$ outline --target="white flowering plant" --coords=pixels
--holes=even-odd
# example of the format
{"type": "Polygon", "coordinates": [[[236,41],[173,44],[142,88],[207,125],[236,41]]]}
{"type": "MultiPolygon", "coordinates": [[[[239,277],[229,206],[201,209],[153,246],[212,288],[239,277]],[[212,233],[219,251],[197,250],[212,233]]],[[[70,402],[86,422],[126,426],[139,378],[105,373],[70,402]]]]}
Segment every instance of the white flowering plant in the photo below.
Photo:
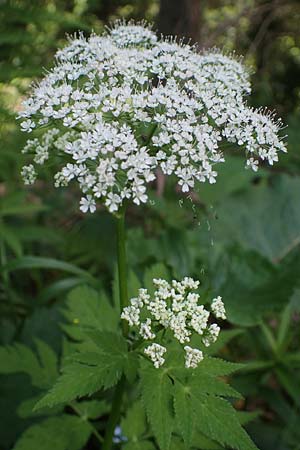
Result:
{"type": "Polygon", "coordinates": [[[54,183],[56,187],[65,186],[76,180],[82,195],[79,208],[84,212],[95,212],[97,203],[102,201],[110,212],[118,212],[126,200],[138,205],[148,201],[148,184],[155,180],[158,168],[167,176],[173,175],[184,194],[195,187],[195,183],[216,183],[217,166],[225,161],[224,149],[227,142],[245,152],[246,166],[256,171],[260,162],[265,161],[271,165],[278,160],[278,153],[287,151],[279,134],[281,123],[262,111],[249,108],[244,97],[250,93],[249,73],[237,59],[224,55],[216,50],[199,54],[194,47],[171,38],[157,38],[150,28],[142,24],[124,24],[120,22],[101,36],[93,35],[87,39],[82,35],[73,38],[67,47],[57,52],[55,66],[33,90],[31,96],[25,101],[20,115],[22,131],[38,135],[27,142],[23,150],[25,154],[31,155],[31,162],[23,168],[22,173],[26,184],[33,184],[41,165],[55,165],[54,183]]]}
{"type": "Polygon", "coordinates": [[[236,57],[227,56],[216,50],[199,53],[197,48],[171,38],[158,37],[146,23],[118,22],[101,36],[93,35],[87,38],[80,34],[71,39],[65,48],[57,52],[55,65],[33,89],[20,114],[22,131],[33,134],[22,151],[31,160],[21,169],[25,184],[33,184],[42,166],[53,168],[55,187],[65,187],[75,180],[81,193],[80,211],[94,213],[101,203],[116,217],[119,297],[114,307],[105,298],[88,312],[88,305],[95,294],[79,295],[80,311],[73,304],[67,315],[71,322],[66,329],[76,343],[74,352],[63,366],[62,373],[52,388],[38,403],[36,408],[72,405],[73,409],[80,407],[80,398],[92,395],[101,396],[111,404],[110,413],[104,416],[105,425],[101,433],[94,430],[103,450],[117,448],[146,450],[182,448],[232,448],[238,450],[252,450],[256,448],[240,424],[239,417],[230,400],[240,396],[223,379],[241,366],[212,357],[210,346],[218,340],[222,321],[226,320],[226,309],[220,296],[210,299],[199,293],[199,282],[189,277],[177,282],[158,275],[152,279],[153,286],[139,287],[134,297],[129,300],[126,255],[125,211],[129,202],[139,205],[148,201],[150,188],[159,171],[173,178],[184,194],[194,189],[197,183],[216,183],[218,164],[224,163],[226,146],[245,153],[245,166],[255,171],[261,163],[273,164],[286,148],[280,133],[281,123],[270,114],[248,107],[245,98],[250,92],[249,72],[236,57]],[[121,422],[141,420],[143,424],[135,432],[128,425],[126,435],[114,441],[114,432],[121,422]]]}

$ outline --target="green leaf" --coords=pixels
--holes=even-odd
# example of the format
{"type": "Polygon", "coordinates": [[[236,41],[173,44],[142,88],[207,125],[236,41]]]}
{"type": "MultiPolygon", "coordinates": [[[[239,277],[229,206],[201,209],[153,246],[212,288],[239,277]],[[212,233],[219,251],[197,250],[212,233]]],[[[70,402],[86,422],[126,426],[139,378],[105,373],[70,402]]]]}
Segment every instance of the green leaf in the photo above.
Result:
{"type": "MultiPolygon", "coordinates": [[[[243,157],[226,155],[226,161],[224,164],[220,164],[218,168],[218,178],[216,184],[202,183],[198,190],[201,201],[207,203],[224,201],[231,193],[238,192],[250,186],[252,181],[257,175],[252,171],[244,169],[245,161],[243,157]]],[[[258,176],[265,176],[266,172],[262,169],[260,169],[258,176]]]]}
{"type": "Polygon", "coordinates": [[[245,366],[242,364],[234,363],[217,358],[213,357],[205,357],[194,371],[195,374],[199,373],[200,377],[203,372],[211,376],[224,376],[229,375],[241,369],[245,366]]]}
{"type": "Polygon", "coordinates": [[[142,441],[134,442],[130,442],[123,445],[122,446],[122,450],[156,450],[156,446],[151,442],[147,440],[140,440],[142,441]]]}
{"type": "Polygon", "coordinates": [[[259,411],[250,411],[252,412],[246,411],[237,411],[237,416],[239,421],[241,425],[245,425],[253,421],[258,418],[261,414],[261,412],[259,411]]]}
{"type": "Polygon", "coordinates": [[[215,440],[222,445],[230,447],[239,450],[257,450],[257,448],[240,425],[236,412],[229,402],[221,398],[202,394],[201,390],[198,391],[194,389],[192,391],[192,401],[195,414],[197,418],[197,428],[205,435],[209,438],[215,440]]]}
{"type": "Polygon", "coordinates": [[[120,336],[116,334],[108,332],[93,333],[88,335],[93,339],[96,349],[94,352],[82,353],[76,353],[71,358],[73,362],[63,368],[63,373],[58,379],[53,388],[36,404],[36,409],[46,406],[53,406],[63,403],[67,403],[77,398],[91,394],[101,389],[107,389],[117,383],[121,376],[124,370],[124,366],[126,365],[127,353],[126,341],[120,336]]]}
{"type": "Polygon", "coordinates": [[[7,226],[6,227],[3,223],[1,224],[0,225],[0,240],[3,240],[12,251],[17,257],[21,257],[23,251],[22,247],[18,234],[13,232],[11,228],[7,226]]]}
{"type": "Polygon", "coordinates": [[[90,419],[94,420],[106,414],[110,411],[110,407],[106,402],[97,400],[89,400],[87,401],[82,401],[74,403],[74,406],[72,403],[72,406],[75,410],[79,412],[80,416],[84,419],[90,419]]]}
{"type": "Polygon", "coordinates": [[[68,325],[63,327],[72,338],[78,340],[83,340],[83,333],[85,329],[110,330],[116,330],[119,322],[119,315],[116,310],[112,307],[104,293],[99,293],[93,289],[86,286],[79,286],[70,292],[67,299],[67,308],[64,312],[64,315],[72,326],[68,325]]]}
{"type": "Polygon", "coordinates": [[[83,421],[79,417],[68,415],[62,415],[57,417],[49,418],[38,424],[32,426],[25,431],[19,439],[13,449],[14,450],[33,450],[37,449],[50,450],[80,450],[86,443],[91,433],[91,429],[88,423],[83,421]]]}
{"type": "Polygon", "coordinates": [[[174,407],[176,420],[178,425],[177,425],[183,438],[186,448],[189,449],[193,438],[194,427],[195,423],[195,416],[193,410],[191,398],[190,393],[190,387],[177,382],[176,382],[174,386],[174,407]]]}
{"type": "Polygon", "coordinates": [[[159,446],[161,450],[169,450],[171,435],[173,427],[172,400],[172,384],[168,374],[167,370],[155,368],[146,363],[144,367],[141,371],[140,388],[144,407],[146,411],[147,417],[159,446]]]}
{"type": "Polygon", "coordinates": [[[146,419],[144,410],[143,406],[140,401],[136,401],[128,410],[125,417],[121,423],[121,428],[123,433],[128,440],[135,442],[141,440],[142,435],[146,432],[146,419]]]}
{"type": "Polygon", "coordinates": [[[194,387],[200,390],[204,393],[208,394],[212,394],[218,396],[228,397],[241,399],[242,397],[240,393],[239,393],[228,384],[222,380],[217,378],[198,371],[198,373],[193,374],[191,378],[190,384],[192,388],[194,387]]]}
{"type": "Polygon", "coordinates": [[[38,300],[37,298],[38,303],[45,303],[52,299],[60,296],[66,292],[80,285],[86,284],[86,279],[78,277],[68,277],[70,278],[65,278],[55,282],[51,283],[51,285],[44,288],[39,291],[38,296],[38,300]]]}
{"type": "Polygon", "coordinates": [[[198,449],[213,450],[221,450],[225,448],[219,444],[215,441],[207,437],[202,433],[198,430],[196,428],[194,435],[192,446],[198,449]]]}
{"type": "Polygon", "coordinates": [[[33,385],[42,388],[49,387],[57,377],[57,356],[47,344],[37,339],[36,342],[38,353],[37,357],[30,348],[18,343],[11,346],[0,347],[0,361],[1,359],[0,373],[5,374],[20,373],[24,373],[30,376],[33,385]]]}
{"type": "Polygon", "coordinates": [[[79,268],[72,264],[67,262],[61,261],[55,259],[42,257],[32,256],[26,256],[15,259],[1,269],[4,271],[8,271],[9,272],[17,270],[28,269],[50,269],[63,271],[78,275],[93,283],[95,282],[94,277],[84,270],[79,268]]]}
{"type": "Polygon", "coordinates": [[[292,398],[296,405],[300,406],[300,392],[299,377],[295,377],[295,373],[292,372],[286,369],[286,370],[277,367],[276,371],[276,375],[279,381],[286,391],[290,396],[292,398]]]}
{"type": "Polygon", "coordinates": [[[268,260],[257,253],[252,251],[244,251],[237,247],[230,247],[227,252],[223,252],[222,256],[213,270],[216,275],[215,283],[218,285],[218,291],[221,290],[229,321],[239,325],[250,326],[258,323],[264,314],[268,313],[272,310],[280,310],[289,298],[293,290],[293,282],[287,279],[283,270],[271,264],[268,260]],[[222,280],[220,285],[218,279],[222,280]]]}
{"type": "Polygon", "coordinates": [[[299,203],[300,177],[293,177],[286,175],[281,175],[273,178],[271,184],[263,183],[255,184],[245,193],[241,193],[223,202],[218,209],[218,219],[215,223],[216,240],[225,240],[231,243],[233,239],[246,249],[254,250],[267,258],[273,262],[278,262],[300,243],[300,212],[299,203]]]}

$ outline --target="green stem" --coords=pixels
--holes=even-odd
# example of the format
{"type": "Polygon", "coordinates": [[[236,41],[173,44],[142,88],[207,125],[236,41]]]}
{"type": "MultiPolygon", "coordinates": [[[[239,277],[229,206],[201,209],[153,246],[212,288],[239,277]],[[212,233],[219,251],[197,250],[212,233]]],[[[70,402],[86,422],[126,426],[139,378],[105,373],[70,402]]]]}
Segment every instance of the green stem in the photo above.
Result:
{"type": "MultiPolygon", "coordinates": [[[[117,245],[118,267],[119,289],[119,303],[120,311],[122,311],[124,307],[128,305],[127,269],[126,249],[125,226],[125,206],[123,206],[117,218],[117,222],[116,226],[117,230],[117,245]]],[[[107,423],[102,450],[111,450],[114,433],[114,431],[119,422],[120,418],[122,402],[125,386],[125,379],[123,375],[115,390],[113,398],[111,412],[107,423]]],[[[128,323],[123,320],[122,323],[122,331],[125,338],[128,334],[128,323]]]]}
{"type": "MultiPolygon", "coordinates": [[[[125,206],[123,206],[117,219],[117,245],[118,267],[119,289],[119,301],[120,311],[122,311],[124,307],[128,305],[128,298],[127,275],[127,266],[126,249],[125,226],[125,206]]],[[[126,337],[128,334],[128,325],[127,321],[123,320],[122,325],[123,335],[126,337]]]]}

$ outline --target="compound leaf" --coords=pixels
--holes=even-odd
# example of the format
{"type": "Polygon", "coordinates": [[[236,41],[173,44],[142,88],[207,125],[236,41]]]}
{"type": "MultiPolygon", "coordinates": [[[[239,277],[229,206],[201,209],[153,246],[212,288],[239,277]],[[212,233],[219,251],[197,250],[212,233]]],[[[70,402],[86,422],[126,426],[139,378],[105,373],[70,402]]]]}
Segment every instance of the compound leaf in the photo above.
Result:
{"type": "Polygon", "coordinates": [[[155,437],[161,450],[169,450],[171,435],[173,427],[172,400],[172,384],[170,379],[166,370],[153,368],[147,364],[141,371],[140,387],[142,395],[142,399],[146,412],[148,420],[152,428],[155,437]]]}
{"type": "Polygon", "coordinates": [[[126,341],[120,336],[116,334],[108,332],[93,332],[88,335],[93,339],[95,346],[95,351],[89,352],[75,353],[71,358],[72,362],[63,368],[63,373],[58,379],[56,383],[46,396],[41,399],[36,406],[36,409],[46,406],[53,406],[62,403],[66,403],[71,401],[78,397],[89,395],[101,389],[106,389],[116,384],[120,378],[126,365],[127,355],[126,341]]]}

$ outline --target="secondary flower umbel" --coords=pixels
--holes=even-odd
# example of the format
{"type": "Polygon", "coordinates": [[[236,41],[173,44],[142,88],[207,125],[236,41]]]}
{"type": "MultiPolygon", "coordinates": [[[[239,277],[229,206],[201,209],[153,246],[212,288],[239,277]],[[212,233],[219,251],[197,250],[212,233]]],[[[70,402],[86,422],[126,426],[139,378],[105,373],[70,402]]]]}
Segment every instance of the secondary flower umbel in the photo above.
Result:
{"type": "MultiPolygon", "coordinates": [[[[201,335],[204,346],[209,346],[217,340],[221,328],[215,323],[209,324],[210,312],[201,304],[199,304],[200,296],[196,291],[199,285],[199,281],[196,281],[186,276],[181,282],[174,280],[170,283],[161,279],[153,279],[156,289],[152,298],[146,289],[139,289],[138,297],[130,299],[130,305],[124,308],[120,317],[127,321],[131,327],[134,327],[139,336],[147,341],[153,340],[157,338],[157,334],[161,329],[170,330],[174,338],[182,344],[190,342],[191,338],[194,334],[201,335]]],[[[164,355],[167,350],[165,346],[157,343],[153,343],[145,348],[144,352],[152,361],[156,369],[165,363],[164,355]]],[[[203,358],[202,350],[185,345],[184,347],[185,355],[185,367],[194,369],[203,358]]],[[[220,296],[212,300],[211,311],[217,318],[226,319],[226,314],[224,305],[220,296]]]]}
{"type": "Polygon", "coordinates": [[[159,39],[146,24],[117,22],[114,27],[100,36],[92,35],[87,39],[82,35],[72,38],[67,47],[57,52],[55,66],[33,90],[31,97],[24,102],[24,109],[20,115],[22,131],[30,133],[39,129],[38,136],[28,141],[23,152],[34,155],[29,165],[25,166],[22,173],[27,184],[34,183],[36,168],[50,160],[59,166],[54,178],[55,186],[66,186],[72,181],[77,181],[83,196],[79,208],[84,212],[95,212],[97,201],[104,202],[110,212],[116,212],[126,198],[138,204],[148,202],[147,185],[156,178],[156,171],[159,167],[164,174],[175,176],[184,193],[195,187],[195,182],[215,183],[217,174],[216,165],[224,161],[222,146],[225,141],[241,147],[246,153],[248,166],[256,171],[260,160],[266,160],[271,164],[278,160],[278,152],[287,150],[278,135],[281,124],[274,121],[270,115],[248,107],[243,97],[250,93],[249,74],[239,61],[215,51],[200,54],[190,45],[177,43],[175,39],[159,39]]]}

